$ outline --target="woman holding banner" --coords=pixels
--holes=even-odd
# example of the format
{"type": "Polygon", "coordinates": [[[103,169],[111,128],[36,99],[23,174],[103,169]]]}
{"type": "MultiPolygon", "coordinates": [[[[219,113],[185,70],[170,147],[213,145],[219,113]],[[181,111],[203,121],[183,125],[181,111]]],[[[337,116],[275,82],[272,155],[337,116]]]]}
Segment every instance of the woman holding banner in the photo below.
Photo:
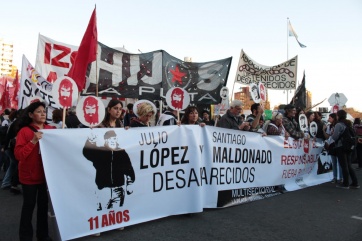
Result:
{"type": "Polygon", "coordinates": [[[109,101],[109,102],[106,109],[106,114],[104,119],[100,125],[97,127],[104,128],[118,128],[123,127],[123,123],[122,123],[120,118],[122,113],[123,107],[123,105],[121,101],[116,99],[113,99],[109,101]]]}
{"type": "Polygon", "coordinates": [[[289,135],[285,130],[282,123],[283,115],[282,113],[276,111],[272,113],[272,117],[270,121],[268,121],[264,124],[265,126],[267,135],[279,135],[283,136],[288,137],[289,135]]]}
{"type": "Polygon", "coordinates": [[[45,103],[37,101],[29,105],[24,111],[19,124],[20,130],[17,135],[14,153],[16,158],[19,162],[18,168],[19,172],[19,180],[22,185],[23,195],[23,204],[21,214],[19,234],[20,241],[28,241],[33,239],[32,217],[35,206],[37,203],[37,221],[36,234],[38,241],[47,241],[51,240],[48,234],[48,197],[47,188],[40,149],[39,142],[43,134],[40,130],[45,129],[54,129],[55,127],[46,124],[46,116],[45,103]]]}
{"type": "Polygon", "coordinates": [[[150,125],[150,121],[154,118],[157,111],[156,106],[155,108],[154,104],[149,101],[145,100],[139,100],[134,104],[133,111],[136,114],[137,118],[133,119],[131,122],[130,127],[149,127],[150,125]]]}
{"type": "Polygon", "coordinates": [[[198,109],[194,106],[188,106],[185,111],[184,115],[181,121],[181,124],[188,125],[199,125],[202,127],[206,125],[204,122],[199,122],[199,118],[198,109]]]}

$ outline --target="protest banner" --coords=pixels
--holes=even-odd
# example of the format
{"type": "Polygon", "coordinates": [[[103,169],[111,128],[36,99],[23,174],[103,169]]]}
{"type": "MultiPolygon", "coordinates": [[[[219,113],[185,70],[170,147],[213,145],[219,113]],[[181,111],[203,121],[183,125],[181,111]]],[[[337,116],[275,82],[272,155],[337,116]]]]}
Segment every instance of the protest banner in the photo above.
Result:
{"type": "MultiPolygon", "coordinates": [[[[222,87],[226,85],[232,59],[231,57],[223,59],[200,63],[192,62],[185,62],[172,56],[163,50],[152,51],[148,53],[134,54],[112,48],[98,42],[98,52],[96,61],[89,65],[86,73],[87,81],[85,88],[81,95],[96,95],[96,90],[98,86],[98,96],[107,97],[132,98],[154,100],[160,100],[168,90],[174,87],[179,87],[185,89],[190,95],[190,99],[191,103],[204,104],[217,104],[221,102],[221,98],[218,93],[222,87]]],[[[74,59],[78,47],[56,41],[39,34],[36,68],[44,78],[51,82],[68,73],[74,59]]]]}
{"type": "Polygon", "coordinates": [[[149,221],[172,215],[202,212],[204,208],[218,208],[236,205],[277,195],[288,191],[292,191],[329,181],[332,177],[330,160],[325,156],[320,155],[322,148],[311,139],[306,146],[303,140],[285,139],[281,136],[270,136],[264,137],[256,133],[232,130],[210,126],[204,127],[188,125],[145,128],[131,128],[127,130],[121,128],[65,129],[45,130],[40,143],[44,167],[51,198],[62,239],[66,240],[149,221]]]}
{"type": "Polygon", "coordinates": [[[292,90],[296,88],[297,68],[298,60],[297,56],[286,61],[280,64],[272,66],[266,66],[258,63],[252,59],[242,50],[241,51],[239,61],[236,74],[235,81],[237,83],[248,85],[255,83],[262,82],[266,89],[283,90],[292,90]]]}

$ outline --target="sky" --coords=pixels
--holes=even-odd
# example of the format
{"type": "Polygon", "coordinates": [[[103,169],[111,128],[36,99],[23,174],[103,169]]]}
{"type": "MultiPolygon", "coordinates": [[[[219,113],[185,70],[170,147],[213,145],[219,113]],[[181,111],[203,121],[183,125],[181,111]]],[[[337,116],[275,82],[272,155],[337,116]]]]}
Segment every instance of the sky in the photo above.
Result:
{"type": "MultiPolygon", "coordinates": [[[[36,0],[31,1],[23,0],[14,1],[0,0],[1,4],[0,38],[14,42],[14,64],[20,69],[23,53],[34,66],[39,33],[60,42],[79,46],[95,5],[97,10],[98,41],[110,47],[123,47],[132,53],[148,52],[162,49],[177,58],[192,57],[193,62],[204,62],[233,57],[227,84],[230,90],[238,91],[242,85],[234,83],[236,71],[241,49],[252,59],[262,65],[271,66],[279,64],[298,54],[298,83],[302,80],[304,70],[306,77],[306,89],[312,92],[312,105],[327,99],[317,107],[329,107],[328,98],[334,93],[343,93],[347,98],[346,106],[362,111],[361,97],[362,67],[362,0],[331,0],[327,1],[309,0],[300,1],[294,0],[257,0],[253,1],[235,0],[222,1],[210,0],[157,1],[135,0],[70,1],[36,0]],[[287,17],[290,21],[300,40],[307,48],[300,48],[294,37],[287,37],[287,17]]],[[[294,95],[294,91],[273,90],[268,92],[271,106],[288,103],[294,95]]]]}

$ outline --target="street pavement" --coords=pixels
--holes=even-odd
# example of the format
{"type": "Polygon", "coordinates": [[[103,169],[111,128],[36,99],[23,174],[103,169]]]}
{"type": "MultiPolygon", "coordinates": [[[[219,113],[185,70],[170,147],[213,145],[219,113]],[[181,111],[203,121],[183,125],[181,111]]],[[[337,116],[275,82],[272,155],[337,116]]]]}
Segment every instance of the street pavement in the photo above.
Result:
{"type": "MultiPolygon", "coordinates": [[[[283,194],[262,200],[223,209],[206,209],[201,213],[186,215],[172,216],[127,227],[123,231],[115,230],[102,233],[99,237],[89,236],[73,240],[77,241],[136,241],[140,240],[163,241],[193,240],[202,241],[222,240],[275,241],[362,241],[362,189],[353,190],[338,189],[331,182],[283,194]]],[[[18,230],[22,201],[22,194],[15,195],[6,190],[0,190],[0,241],[12,241],[18,240],[18,230]]],[[[49,221],[51,235],[55,241],[57,236],[53,218],[49,221]]],[[[362,170],[357,170],[356,173],[362,185],[362,170]]],[[[4,175],[2,170],[0,177],[4,175]]]]}

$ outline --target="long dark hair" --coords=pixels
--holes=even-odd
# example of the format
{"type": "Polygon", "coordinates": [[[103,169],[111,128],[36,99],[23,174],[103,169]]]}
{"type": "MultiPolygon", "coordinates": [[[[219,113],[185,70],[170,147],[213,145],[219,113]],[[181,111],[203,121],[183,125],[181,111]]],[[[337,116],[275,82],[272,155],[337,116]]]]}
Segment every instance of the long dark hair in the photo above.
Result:
{"type": "MultiPolygon", "coordinates": [[[[102,122],[103,125],[108,126],[109,126],[110,117],[110,113],[108,112],[110,109],[118,104],[122,104],[121,105],[123,109],[123,104],[120,100],[116,99],[111,99],[108,104],[106,108],[106,112],[104,120],[102,122]]],[[[118,118],[116,121],[116,125],[117,127],[121,127],[121,122],[118,118]]]]}
{"type": "MultiPolygon", "coordinates": [[[[185,112],[181,121],[182,124],[189,124],[189,114],[194,111],[196,111],[198,114],[198,110],[197,107],[193,106],[189,106],[185,111],[185,112]]],[[[197,123],[199,123],[198,119],[196,122],[197,123]]]]}
{"type": "Polygon", "coordinates": [[[349,120],[347,120],[347,112],[344,110],[340,110],[337,112],[338,122],[342,122],[343,123],[347,126],[352,127],[352,122],[349,120]]]}
{"type": "MultiPolygon", "coordinates": [[[[357,125],[361,124],[361,119],[358,117],[354,119],[354,121],[353,125],[357,125]]],[[[10,116],[9,117],[10,119],[10,116]]]]}
{"type": "Polygon", "coordinates": [[[37,101],[32,103],[26,108],[22,111],[21,116],[18,118],[20,119],[19,124],[19,130],[23,127],[28,126],[32,123],[33,119],[31,117],[30,119],[29,113],[33,113],[38,107],[43,106],[45,109],[46,107],[44,102],[37,101]]]}
{"type": "Polygon", "coordinates": [[[336,113],[331,113],[330,115],[329,113],[329,118],[330,116],[333,120],[333,122],[331,124],[332,128],[333,127],[336,125],[337,121],[337,117],[336,113]]]}

